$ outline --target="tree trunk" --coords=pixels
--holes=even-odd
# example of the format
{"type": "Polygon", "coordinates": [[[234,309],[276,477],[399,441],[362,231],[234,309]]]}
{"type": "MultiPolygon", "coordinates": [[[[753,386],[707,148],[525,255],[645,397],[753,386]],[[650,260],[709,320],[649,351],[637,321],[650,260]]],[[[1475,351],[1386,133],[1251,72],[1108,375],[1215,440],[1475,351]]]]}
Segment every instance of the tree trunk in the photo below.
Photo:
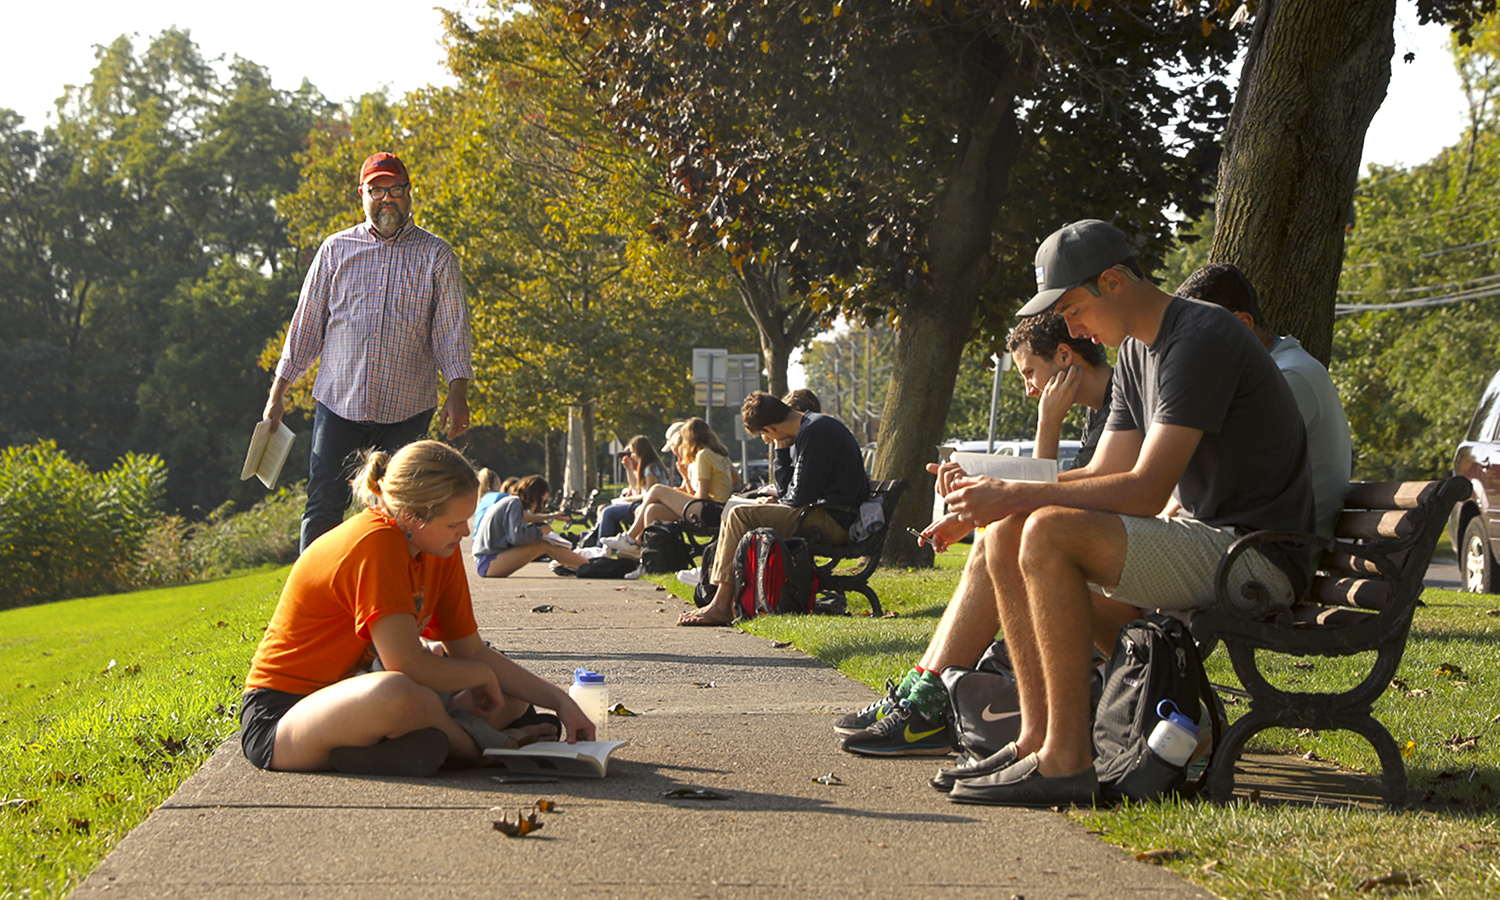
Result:
{"type": "Polygon", "coordinates": [[[768,391],[779,398],[788,392],[787,373],[791,354],[816,319],[816,313],[802,300],[789,297],[785,272],[777,265],[764,266],[752,261],[747,261],[732,271],[740,296],[757,327],[768,377],[768,391]]]}
{"type": "Polygon", "coordinates": [[[1267,327],[1279,334],[1294,334],[1312,355],[1326,364],[1331,354],[1334,299],[1343,256],[1344,242],[1366,129],[1383,100],[1390,77],[1395,0],[1261,0],[1220,161],[1216,223],[1210,259],[1236,263],[1255,286],[1267,327]]]}
{"type": "MultiPolygon", "coordinates": [[[[907,478],[913,482],[899,504],[891,526],[899,536],[908,526],[920,530],[931,521],[933,478],[924,467],[938,458],[934,447],[942,438],[962,353],[970,338],[980,290],[986,280],[993,223],[1003,200],[1007,178],[1018,154],[1021,140],[1014,117],[1014,86],[982,67],[969,81],[976,98],[974,124],[958,152],[954,171],[936,209],[928,241],[933,274],[931,289],[904,307],[897,327],[892,373],[880,421],[875,475],[879,479],[907,478]]],[[[882,561],[893,566],[930,566],[931,548],[898,537],[887,544],[882,561]]]]}
{"type": "Polygon", "coordinates": [[[566,452],[565,433],[554,430],[548,430],[545,435],[545,479],[553,492],[561,492],[564,478],[566,461],[566,452]]]}

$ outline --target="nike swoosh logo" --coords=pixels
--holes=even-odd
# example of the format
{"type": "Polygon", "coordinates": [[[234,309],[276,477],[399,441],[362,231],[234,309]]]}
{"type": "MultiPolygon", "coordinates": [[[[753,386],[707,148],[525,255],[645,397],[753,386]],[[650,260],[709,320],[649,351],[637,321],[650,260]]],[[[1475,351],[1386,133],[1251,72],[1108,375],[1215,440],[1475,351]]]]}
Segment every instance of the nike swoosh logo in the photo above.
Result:
{"type": "Polygon", "coordinates": [[[942,726],[928,731],[918,732],[913,732],[909,724],[905,729],[904,733],[905,739],[908,743],[916,742],[922,739],[940,732],[944,730],[947,726],[942,726]]]}
{"type": "Polygon", "coordinates": [[[996,713],[992,714],[990,706],[987,706],[981,713],[982,720],[988,722],[996,722],[1021,715],[1019,711],[996,713]]]}

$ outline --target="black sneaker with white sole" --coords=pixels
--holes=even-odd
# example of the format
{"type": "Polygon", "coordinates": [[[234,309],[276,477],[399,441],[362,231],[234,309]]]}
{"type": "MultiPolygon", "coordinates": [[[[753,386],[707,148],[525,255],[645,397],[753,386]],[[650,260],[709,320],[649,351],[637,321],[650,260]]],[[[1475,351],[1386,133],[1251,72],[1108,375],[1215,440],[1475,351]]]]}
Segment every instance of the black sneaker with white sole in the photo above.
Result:
{"type": "Polygon", "coordinates": [[[873,725],[842,740],[841,747],[845,751],[862,755],[879,756],[943,756],[953,752],[951,744],[952,731],[944,716],[934,721],[911,707],[909,701],[902,700],[894,709],[873,725]]]}
{"type": "Polygon", "coordinates": [[[848,714],[838,719],[832,727],[835,732],[844,735],[853,735],[873,725],[887,716],[900,702],[897,692],[898,684],[887,678],[885,696],[857,712],[848,714]]]}

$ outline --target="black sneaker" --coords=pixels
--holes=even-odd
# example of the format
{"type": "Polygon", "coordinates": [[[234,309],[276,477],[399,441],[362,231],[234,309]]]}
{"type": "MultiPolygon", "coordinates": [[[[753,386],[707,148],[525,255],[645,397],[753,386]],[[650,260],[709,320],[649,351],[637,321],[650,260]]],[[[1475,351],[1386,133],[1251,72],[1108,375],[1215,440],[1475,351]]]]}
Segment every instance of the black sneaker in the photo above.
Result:
{"type": "Polygon", "coordinates": [[[848,714],[838,719],[832,727],[835,732],[844,735],[853,735],[875,724],[886,717],[900,702],[897,692],[898,684],[887,678],[885,696],[857,712],[848,714]]]}
{"type": "Polygon", "coordinates": [[[844,738],[840,747],[848,752],[864,755],[881,756],[937,756],[950,754],[952,731],[945,718],[934,721],[911,707],[908,701],[903,700],[882,719],[864,730],[844,738]]]}

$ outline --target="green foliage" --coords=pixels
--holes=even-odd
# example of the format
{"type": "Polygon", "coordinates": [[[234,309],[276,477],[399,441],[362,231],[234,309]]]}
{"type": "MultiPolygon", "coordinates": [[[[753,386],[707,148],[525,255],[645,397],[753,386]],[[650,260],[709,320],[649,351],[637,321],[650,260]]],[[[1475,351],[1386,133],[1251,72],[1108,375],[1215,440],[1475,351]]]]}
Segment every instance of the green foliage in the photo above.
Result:
{"type": "Polygon", "coordinates": [[[266,70],[236,57],[221,75],[183,31],[169,28],[140,49],[125,37],[98,49],[92,77],[60,99],[58,122],[40,135],[23,129],[13,113],[0,113],[0,310],[8,325],[0,341],[0,444],[16,445],[48,438],[96,469],[131,450],[159,452],[173,473],[167,499],[180,510],[212,509],[231,494],[225,445],[241,442],[260,407],[267,379],[245,363],[244,344],[263,340],[286,315],[288,284],[297,278],[297,248],[290,242],[274,201],[297,185],[296,151],[328,104],[308,85],[294,92],[276,91],[266,70]]]}
{"type": "MultiPolygon", "coordinates": [[[[1351,235],[1339,292],[1342,303],[1374,305],[1411,301],[1456,301],[1405,309],[1390,309],[1342,316],[1336,326],[1334,355],[1330,367],[1350,421],[1356,456],[1355,477],[1375,480],[1431,478],[1446,474],[1482,389],[1496,369],[1500,330],[1495,283],[1500,277],[1500,245],[1492,240],[1500,228],[1500,212],[1492,201],[1500,187],[1500,146],[1493,104],[1480,104],[1469,140],[1408,171],[1377,167],[1362,181],[1356,199],[1357,224],[1351,235]]],[[[1472,82],[1487,58],[1491,67],[1500,56],[1500,36],[1492,25],[1479,33],[1459,63],[1474,97],[1493,88],[1472,82]]]]}
{"type": "Polygon", "coordinates": [[[116,590],[129,583],[130,570],[158,515],[167,472],[158,457],[127,454],[106,472],[95,474],[63,453],[52,441],[0,450],[0,607],[11,607],[116,590]]]}
{"type": "Polygon", "coordinates": [[[189,524],[178,516],[165,516],[152,528],[144,542],[130,580],[133,587],[141,588],[172,585],[224,577],[235,572],[267,564],[289,564],[297,558],[301,516],[306,502],[305,485],[301,483],[281,489],[244,512],[235,515],[232,504],[226,503],[199,524],[189,524]]]}
{"type": "Polygon", "coordinates": [[[0,753],[6,761],[0,768],[0,819],[0,897],[65,897],[123,837],[161,803],[235,730],[243,677],[284,582],[285,569],[189,587],[85,599],[0,612],[0,753]]]}

